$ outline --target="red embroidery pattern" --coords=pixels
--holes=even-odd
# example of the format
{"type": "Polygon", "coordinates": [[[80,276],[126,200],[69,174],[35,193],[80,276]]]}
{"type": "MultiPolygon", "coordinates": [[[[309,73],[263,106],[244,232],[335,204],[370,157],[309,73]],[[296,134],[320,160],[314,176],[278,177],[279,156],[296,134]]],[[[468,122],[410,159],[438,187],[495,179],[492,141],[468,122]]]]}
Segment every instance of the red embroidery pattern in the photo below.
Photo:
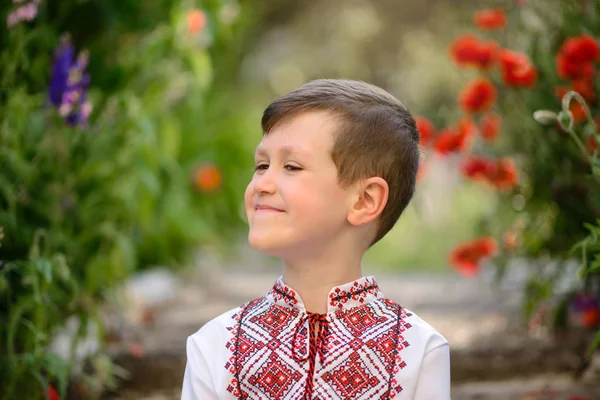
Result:
{"type": "Polygon", "coordinates": [[[291,392],[298,392],[302,390],[304,381],[306,377],[306,370],[300,367],[292,353],[292,347],[288,345],[293,341],[292,323],[300,321],[298,308],[285,308],[270,302],[265,298],[260,298],[241,307],[241,311],[233,316],[236,324],[228,329],[232,336],[225,346],[233,353],[225,367],[234,376],[227,390],[239,399],[281,399],[291,392]]]}
{"type": "MultiPolygon", "coordinates": [[[[359,302],[366,299],[368,293],[376,299],[350,309],[347,304],[333,314],[309,314],[296,307],[282,306],[289,291],[276,285],[265,297],[248,303],[234,316],[235,324],[229,328],[231,337],[226,346],[232,353],[226,367],[233,377],[227,390],[239,399],[322,399],[337,400],[353,398],[370,399],[391,399],[403,390],[395,375],[407,365],[401,356],[402,350],[411,345],[404,338],[403,333],[412,326],[407,320],[410,314],[397,304],[381,296],[374,282],[366,282],[362,285],[355,285],[341,296],[347,299],[359,302]],[[279,298],[273,293],[281,293],[279,298]]],[[[295,294],[290,297],[296,299],[295,294]]]]}
{"type": "Polygon", "coordinates": [[[323,376],[323,380],[331,385],[345,399],[355,398],[359,395],[366,389],[380,384],[380,378],[370,374],[368,369],[365,364],[361,361],[359,354],[356,352],[352,352],[345,363],[339,369],[334,372],[326,372],[323,376]]]}
{"type": "Polygon", "coordinates": [[[299,302],[296,292],[288,286],[284,284],[280,278],[275,284],[273,288],[267,293],[267,296],[271,296],[274,302],[278,303],[282,302],[288,305],[297,305],[299,302]]]}
{"type": "Polygon", "coordinates": [[[363,304],[369,295],[379,297],[380,292],[377,284],[373,278],[366,278],[355,282],[347,291],[339,287],[330,293],[330,305],[341,309],[350,301],[358,302],[358,304],[363,304]]]}

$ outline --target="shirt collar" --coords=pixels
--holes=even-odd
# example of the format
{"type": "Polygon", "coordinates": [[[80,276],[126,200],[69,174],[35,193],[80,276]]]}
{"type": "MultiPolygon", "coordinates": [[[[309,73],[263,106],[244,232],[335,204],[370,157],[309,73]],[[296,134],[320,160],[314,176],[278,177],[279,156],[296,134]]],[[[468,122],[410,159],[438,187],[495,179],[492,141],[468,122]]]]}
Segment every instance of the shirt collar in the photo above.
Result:
{"type": "MultiPolygon", "coordinates": [[[[328,294],[328,313],[343,310],[348,310],[368,303],[374,300],[384,297],[374,277],[369,276],[338,286],[333,287],[328,294]]],[[[285,307],[297,308],[301,310],[306,311],[304,304],[298,293],[283,281],[283,277],[279,277],[272,288],[266,294],[266,299],[272,303],[285,307]]]]}

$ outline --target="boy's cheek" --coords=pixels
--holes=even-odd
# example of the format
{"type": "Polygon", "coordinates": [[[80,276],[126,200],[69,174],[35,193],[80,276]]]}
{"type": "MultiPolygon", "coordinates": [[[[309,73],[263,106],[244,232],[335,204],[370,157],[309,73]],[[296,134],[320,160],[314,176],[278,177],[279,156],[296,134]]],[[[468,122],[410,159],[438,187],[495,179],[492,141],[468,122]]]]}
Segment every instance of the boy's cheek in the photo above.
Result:
{"type": "Polygon", "coordinates": [[[252,181],[247,187],[244,194],[244,198],[245,206],[248,213],[248,208],[252,205],[253,191],[254,193],[252,181]]]}
{"type": "Polygon", "coordinates": [[[254,211],[253,207],[246,203],[245,208],[245,214],[247,223],[250,223],[252,220],[254,211]]]}

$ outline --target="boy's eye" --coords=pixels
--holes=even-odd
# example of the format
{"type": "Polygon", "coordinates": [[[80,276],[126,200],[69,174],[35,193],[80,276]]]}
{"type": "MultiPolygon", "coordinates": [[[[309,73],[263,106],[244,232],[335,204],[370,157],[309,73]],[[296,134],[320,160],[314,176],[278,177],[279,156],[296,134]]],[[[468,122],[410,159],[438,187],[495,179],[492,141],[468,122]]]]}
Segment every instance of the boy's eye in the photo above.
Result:
{"type": "MultiPolygon", "coordinates": [[[[261,164],[259,164],[254,167],[255,171],[264,171],[268,169],[269,168],[269,164],[263,163],[261,164]]],[[[287,164],[283,167],[287,170],[290,171],[298,171],[303,169],[295,165],[287,164]]]]}

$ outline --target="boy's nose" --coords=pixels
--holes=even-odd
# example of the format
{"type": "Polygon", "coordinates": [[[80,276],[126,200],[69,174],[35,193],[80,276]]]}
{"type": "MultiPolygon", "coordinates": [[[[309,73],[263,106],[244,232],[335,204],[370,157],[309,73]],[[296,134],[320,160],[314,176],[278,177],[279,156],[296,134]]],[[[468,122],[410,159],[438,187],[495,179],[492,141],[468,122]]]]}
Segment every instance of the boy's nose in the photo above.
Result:
{"type": "Polygon", "coordinates": [[[275,192],[276,188],[274,174],[271,170],[267,170],[261,175],[255,176],[254,188],[257,193],[264,193],[271,194],[275,192]]]}

